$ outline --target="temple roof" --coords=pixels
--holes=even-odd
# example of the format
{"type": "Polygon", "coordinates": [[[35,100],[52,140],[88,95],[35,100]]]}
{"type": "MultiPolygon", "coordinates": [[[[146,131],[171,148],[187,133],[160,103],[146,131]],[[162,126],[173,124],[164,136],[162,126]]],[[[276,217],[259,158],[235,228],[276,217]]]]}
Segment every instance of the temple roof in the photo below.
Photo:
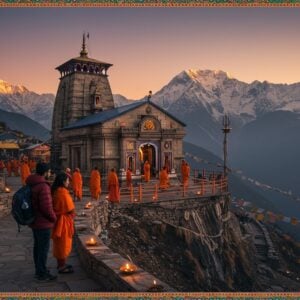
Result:
{"type": "Polygon", "coordinates": [[[63,128],[62,130],[67,130],[89,126],[98,124],[102,124],[112,119],[122,115],[135,109],[147,103],[153,106],[181,124],[183,126],[187,126],[184,123],[166,111],[159,106],[153,103],[146,100],[142,100],[138,101],[134,101],[134,103],[133,103],[112,109],[99,112],[85,117],[63,128]]]}
{"type": "Polygon", "coordinates": [[[113,64],[108,63],[104,62],[94,59],[87,57],[80,57],[80,56],[76,58],[73,58],[64,63],[57,67],[55,68],[58,70],[63,70],[64,68],[65,67],[71,64],[79,62],[78,63],[82,62],[85,63],[90,63],[94,64],[103,65],[109,67],[111,67],[113,64]]]}
{"type": "Polygon", "coordinates": [[[82,63],[80,62],[93,64],[104,65],[105,67],[109,67],[113,65],[112,64],[104,62],[94,59],[88,57],[88,52],[86,48],[86,45],[85,40],[86,38],[84,33],[83,36],[82,48],[80,52],[80,56],[75,58],[73,58],[62,64],[56,68],[56,69],[60,71],[64,71],[65,67],[66,67],[71,64],[71,65],[75,63],[82,63]]]}

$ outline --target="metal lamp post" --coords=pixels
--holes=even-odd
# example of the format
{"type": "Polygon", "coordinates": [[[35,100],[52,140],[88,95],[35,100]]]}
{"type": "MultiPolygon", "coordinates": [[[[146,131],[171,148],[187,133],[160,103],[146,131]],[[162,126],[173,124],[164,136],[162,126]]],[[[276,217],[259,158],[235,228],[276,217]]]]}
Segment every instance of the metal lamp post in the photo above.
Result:
{"type": "Polygon", "coordinates": [[[223,165],[224,171],[224,175],[226,178],[228,173],[227,164],[227,135],[230,131],[232,129],[228,126],[230,126],[230,121],[228,115],[225,114],[223,118],[223,128],[222,130],[224,134],[223,148],[224,160],[224,167],[223,165]]]}

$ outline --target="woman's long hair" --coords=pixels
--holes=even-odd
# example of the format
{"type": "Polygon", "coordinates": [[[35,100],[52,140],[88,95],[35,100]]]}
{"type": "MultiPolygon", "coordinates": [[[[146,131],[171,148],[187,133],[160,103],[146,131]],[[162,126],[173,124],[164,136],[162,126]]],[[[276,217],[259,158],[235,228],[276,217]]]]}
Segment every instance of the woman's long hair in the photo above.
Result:
{"type": "Polygon", "coordinates": [[[68,176],[65,172],[62,172],[57,174],[51,188],[51,190],[52,196],[56,190],[60,187],[64,187],[64,182],[67,180],[68,176]]]}

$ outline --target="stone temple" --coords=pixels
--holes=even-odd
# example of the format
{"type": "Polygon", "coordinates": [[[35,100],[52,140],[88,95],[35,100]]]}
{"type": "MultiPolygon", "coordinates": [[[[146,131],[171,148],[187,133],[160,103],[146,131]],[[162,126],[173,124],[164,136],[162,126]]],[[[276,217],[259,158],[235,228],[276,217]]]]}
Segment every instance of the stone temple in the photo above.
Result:
{"type": "Polygon", "coordinates": [[[184,157],[183,148],[183,138],[185,134],[185,124],[150,100],[151,94],[146,100],[134,101],[130,104],[120,107],[115,107],[114,101],[108,78],[108,70],[112,64],[89,58],[85,42],[85,36],[83,36],[82,48],[79,57],[71,59],[56,68],[61,73],[60,81],[55,101],[52,128],[52,155],[51,159],[53,166],[57,169],[69,167],[73,169],[79,167],[84,175],[88,175],[93,167],[97,166],[103,174],[113,167],[119,170],[131,168],[133,173],[139,175],[143,173],[143,164],[147,159],[150,163],[153,177],[164,166],[174,173],[180,170],[181,161],[184,157]]]}

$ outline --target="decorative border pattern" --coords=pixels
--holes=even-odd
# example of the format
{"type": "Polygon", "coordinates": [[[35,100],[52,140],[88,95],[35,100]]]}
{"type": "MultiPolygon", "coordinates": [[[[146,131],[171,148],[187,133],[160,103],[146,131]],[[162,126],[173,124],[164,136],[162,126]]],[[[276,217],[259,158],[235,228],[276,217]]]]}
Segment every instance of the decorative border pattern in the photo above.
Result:
{"type": "Polygon", "coordinates": [[[59,300],[66,299],[71,300],[71,299],[110,300],[126,299],[137,300],[153,300],[151,299],[159,300],[163,299],[164,300],[170,299],[175,300],[185,300],[183,299],[198,300],[206,299],[213,300],[221,300],[225,299],[236,300],[257,300],[264,299],[271,300],[300,299],[300,293],[238,293],[215,293],[211,292],[205,293],[197,293],[199,292],[191,293],[190,292],[184,293],[92,293],[23,293],[19,293],[14,292],[10,293],[0,293],[0,300],[34,299],[45,300],[59,300]]]}
{"type": "Polygon", "coordinates": [[[0,0],[0,7],[300,7],[300,0],[0,0]]]}

